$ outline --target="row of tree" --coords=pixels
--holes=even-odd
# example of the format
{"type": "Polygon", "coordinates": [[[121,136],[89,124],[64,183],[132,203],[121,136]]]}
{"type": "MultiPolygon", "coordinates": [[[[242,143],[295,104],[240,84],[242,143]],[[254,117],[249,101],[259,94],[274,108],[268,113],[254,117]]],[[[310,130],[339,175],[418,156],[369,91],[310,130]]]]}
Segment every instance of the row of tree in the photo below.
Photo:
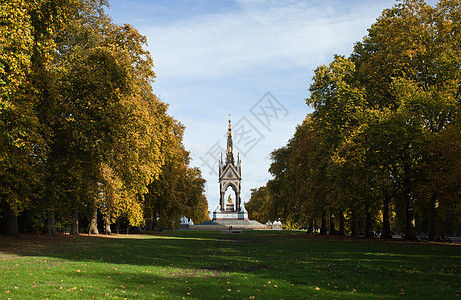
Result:
{"type": "Polygon", "coordinates": [[[416,232],[428,232],[430,240],[438,240],[442,234],[453,234],[460,227],[461,215],[461,117],[459,112],[461,103],[461,2],[457,0],[440,0],[434,8],[420,0],[402,0],[390,9],[386,9],[371,27],[362,41],[355,44],[354,51],[349,57],[335,56],[333,62],[316,68],[307,103],[315,110],[297,127],[293,138],[283,147],[272,152],[272,162],[270,170],[274,177],[265,186],[252,190],[251,200],[246,206],[251,215],[261,221],[279,218],[288,226],[299,227],[318,228],[321,233],[344,234],[348,231],[355,235],[361,232],[368,236],[379,230],[384,238],[390,237],[392,229],[404,229],[405,239],[416,239],[416,232]]]}
{"type": "Polygon", "coordinates": [[[157,98],[150,87],[154,77],[152,58],[146,48],[146,38],[129,25],[118,26],[104,12],[107,1],[91,0],[7,0],[0,3],[0,210],[8,234],[17,234],[20,228],[27,230],[43,229],[47,234],[56,234],[56,220],[70,225],[72,233],[78,233],[79,216],[92,221],[88,223],[91,232],[97,232],[98,213],[108,231],[112,223],[123,220],[130,226],[148,225],[148,229],[155,229],[159,222],[165,227],[174,227],[182,215],[187,215],[198,223],[207,218],[207,202],[204,196],[204,182],[199,169],[189,167],[189,155],[182,143],[184,127],[167,113],[167,105],[157,98]]]}

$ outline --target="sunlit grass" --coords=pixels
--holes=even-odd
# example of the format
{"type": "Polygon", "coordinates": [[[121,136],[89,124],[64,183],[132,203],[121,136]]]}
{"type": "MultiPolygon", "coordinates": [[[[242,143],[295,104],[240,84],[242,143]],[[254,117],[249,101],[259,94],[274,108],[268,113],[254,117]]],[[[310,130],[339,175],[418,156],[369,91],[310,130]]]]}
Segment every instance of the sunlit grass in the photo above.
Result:
{"type": "Polygon", "coordinates": [[[461,292],[461,246],[448,245],[334,238],[308,237],[303,232],[245,232],[241,234],[229,234],[214,232],[175,231],[149,235],[136,235],[60,237],[24,236],[20,238],[0,238],[0,299],[45,299],[90,298],[131,299],[304,299],[308,298],[373,299],[411,298],[416,299],[442,299],[457,298],[461,292]]]}

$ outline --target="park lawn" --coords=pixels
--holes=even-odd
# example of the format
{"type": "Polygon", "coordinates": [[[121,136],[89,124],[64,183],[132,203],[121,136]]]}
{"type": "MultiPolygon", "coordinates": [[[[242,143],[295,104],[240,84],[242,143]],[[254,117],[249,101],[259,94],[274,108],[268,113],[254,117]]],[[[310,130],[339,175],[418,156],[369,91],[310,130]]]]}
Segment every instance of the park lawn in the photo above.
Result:
{"type": "Polygon", "coordinates": [[[309,236],[302,232],[292,231],[248,231],[238,234],[215,232],[171,231],[151,235],[75,236],[48,237],[37,235],[25,235],[18,238],[0,237],[0,299],[103,299],[266,299],[432,299],[458,299],[461,293],[461,246],[457,245],[414,242],[371,240],[333,237],[309,236]]]}

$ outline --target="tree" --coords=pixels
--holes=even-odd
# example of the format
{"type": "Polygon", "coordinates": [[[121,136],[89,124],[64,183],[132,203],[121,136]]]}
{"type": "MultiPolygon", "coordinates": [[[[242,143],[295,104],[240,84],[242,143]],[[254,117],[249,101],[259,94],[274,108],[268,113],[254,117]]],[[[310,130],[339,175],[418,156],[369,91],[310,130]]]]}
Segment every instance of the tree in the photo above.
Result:
{"type": "Polygon", "coordinates": [[[0,120],[1,134],[0,139],[1,149],[0,174],[2,202],[6,204],[9,214],[8,233],[17,234],[16,216],[23,210],[29,206],[41,178],[40,164],[46,153],[46,139],[42,131],[42,126],[37,110],[41,104],[41,100],[51,86],[46,67],[50,61],[54,44],[51,33],[60,29],[61,24],[74,7],[73,1],[62,1],[58,4],[52,1],[44,1],[32,4],[26,1],[11,0],[1,3],[0,40],[0,76],[0,120]]]}
{"type": "MultiPolygon", "coordinates": [[[[312,164],[316,164],[311,175],[318,182],[311,187],[319,186],[317,202],[324,198],[325,203],[323,216],[329,208],[333,216],[334,211],[340,210],[340,216],[347,207],[351,208],[354,223],[356,219],[358,203],[346,203],[352,201],[356,202],[362,197],[352,197],[351,191],[357,190],[345,188],[350,184],[344,181],[333,162],[335,151],[351,133],[353,129],[360,122],[360,116],[365,100],[365,90],[356,81],[356,69],[352,61],[341,56],[335,56],[334,60],[327,66],[321,66],[316,69],[312,84],[310,88],[311,96],[306,100],[307,104],[312,106],[315,110],[312,116],[312,123],[321,141],[319,145],[317,159],[312,164]]],[[[325,217],[322,217],[322,232],[326,233],[325,217]]],[[[330,229],[334,232],[334,227],[330,229]]]]}
{"type": "Polygon", "coordinates": [[[188,211],[198,221],[206,217],[203,208],[207,206],[203,193],[204,183],[199,170],[187,166],[189,158],[182,146],[182,126],[167,114],[167,105],[159,100],[152,91],[151,83],[154,77],[152,58],[146,49],[147,39],[130,25],[116,26],[104,12],[107,1],[80,0],[27,2],[19,0],[9,0],[1,4],[0,44],[0,128],[0,190],[1,204],[9,213],[10,233],[16,234],[18,229],[14,222],[18,213],[25,209],[37,208],[37,213],[46,216],[45,233],[56,234],[55,217],[71,220],[72,233],[78,233],[78,215],[88,213],[93,221],[92,230],[97,231],[96,216],[101,213],[107,230],[112,222],[121,216],[126,218],[130,226],[141,226],[144,222],[144,207],[149,184],[159,179],[166,165],[177,163],[168,159],[169,154],[185,152],[173,157],[179,161],[180,179],[191,184],[179,185],[186,198],[182,197],[180,203],[195,207],[188,211]]]}
{"type": "Polygon", "coordinates": [[[147,191],[147,185],[159,176],[164,159],[164,150],[161,145],[169,133],[164,128],[169,128],[165,104],[161,103],[153,93],[150,84],[154,76],[152,59],[144,47],[147,40],[129,25],[119,26],[112,24],[109,18],[103,14],[101,4],[90,3],[81,8],[81,14],[76,15],[67,28],[58,36],[57,67],[61,71],[59,91],[60,95],[52,107],[55,111],[51,114],[43,114],[43,118],[49,122],[53,137],[47,166],[50,170],[48,187],[54,189],[48,194],[52,196],[44,201],[48,203],[67,203],[73,216],[82,204],[91,207],[92,231],[97,232],[96,224],[97,208],[102,212],[106,229],[119,215],[127,216],[130,226],[139,226],[143,224],[142,209],[143,196],[147,191]],[[64,190],[83,193],[82,197],[70,197],[58,192],[64,190]],[[74,184],[76,178],[82,186],[78,187],[74,184]],[[70,172],[64,165],[71,166],[70,172]],[[81,180],[86,176],[88,180],[81,180]]]}
{"type": "Polygon", "coordinates": [[[415,158],[420,161],[425,149],[414,147],[443,129],[451,122],[456,106],[456,99],[459,95],[458,83],[460,74],[459,70],[460,62],[459,58],[460,50],[459,44],[455,41],[459,40],[459,32],[456,28],[459,21],[460,1],[440,1],[434,9],[421,0],[406,0],[385,11],[375,24],[369,29],[369,33],[362,42],[356,44],[352,58],[357,66],[359,82],[366,87],[368,107],[384,111],[394,115],[395,129],[406,128],[403,138],[394,140],[400,144],[394,148],[404,151],[399,159],[393,161],[393,175],[398,174],[400,188],[406,200],[406,238],[415,239],[414,212],[416,204],[415,186],[418,172],[415,158]]]}
{"type": "Polygon", "coordinates": [[[185,149],[182,143],[184,127],[181,123],[174,121],[171,124],[171,132],[170,139],[165,143],[164,148],[166,158],[159,177],[151,182],[148,186],[148,192],[145,196],[144,214],[147,225],[147,230],[157,230],[161,228],[175,228],[179,227],[180,217],[185,216],[191,219],[197,224],[209,219],[208,214],[208,205],[205,195],[204,197],[205,182],[199,169],[189,167],[190,158],[189,153],[185,149]]]}
{"type": "Polygon", "coordinates": [[[255,220],[259,222],[264,223],[268,220],[267,214],[268,210],[266,206],[270,199],[267,194],[267,186],[262,186],[262,187],[251,189],[251,195],[249,201],[245,205],[245,207],[248,212],[249,218],[255,220]]]}
{"type": "Polygon", "coordinates": [[[431,238],[435,237],[437,218],[441,217],[444,224],[453,223],[453,214],[459,211],[453,200],[459,198],[457,169],[459,156],[451,152],[459,149],[458,144],[449,141],[448,136],[453,137],[459,133],[459,117],[461,62],[460,31],[461,1],[442,0],[433,8],[421,0],[401,0],[394,7],[385,10],[369,30],[367,36],[355,45],[354,51],[350,57],[335,56],[331,64],[318,67],[309,90],[311,94],[306,102],[315,110],[309,117],[310,121],[297,128],[295,135],[285,146],[273,152],[271,171],[275,178],[266,186],[274,191],[277,198],[277,209],[287,216],[299,211],[299,203],[309,207],[308,211],[321,215],[322,225],[321,232],[326,232],[328,211],[330,215],[330,232],[335,231],[334,216],[338,210],[348,214],[339,213],[340,218],[350,214],[352,234],[356,234],[363,222],[366,235],[370,236],[377,223],[373,220],[382,215],[383,237],[390,237],[390,210],[394,209],[399,219],[404,215],[406,239],[416,239],[416,229],[423,230],[430,219],[430,228],[431,238]],[[404,199],[404,214],[400,211],[400,199],[404,199]],[[443,217],[438,213],[441,208],[444,212],[443,217]],[[362,213],[366,217],[360,221],[362,213]],[[423,221],[419,226],[417,220],[423,221]]]}

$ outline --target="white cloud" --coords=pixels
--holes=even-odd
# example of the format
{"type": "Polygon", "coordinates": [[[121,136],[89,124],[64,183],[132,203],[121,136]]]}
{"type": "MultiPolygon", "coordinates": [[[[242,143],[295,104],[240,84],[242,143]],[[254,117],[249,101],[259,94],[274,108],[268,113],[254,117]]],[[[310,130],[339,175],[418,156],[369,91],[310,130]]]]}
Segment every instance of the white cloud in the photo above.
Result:
{"type": "Polygon", "coordinates": [[[329,5],[327,1],[319,2],[317,6],[309,5],[309,2],[283,1],[264,1],[240,1],[242,10],[225,14],[209,14],[180,21],[170,26],[145,28],[143,32],[149,36],[150,49],[155,59],[158,76],[186,79],[228,77],[253,68],[285,69],[295,67],[310,67],[320,60],[324,60],[326,55],[351,49],[352,45],[351,41],[356,41],[366,34],[365,30],[382,11],[382,1],[369,1],[357,2],[354,9],[344,10],[344,6],[329,5]]]}

